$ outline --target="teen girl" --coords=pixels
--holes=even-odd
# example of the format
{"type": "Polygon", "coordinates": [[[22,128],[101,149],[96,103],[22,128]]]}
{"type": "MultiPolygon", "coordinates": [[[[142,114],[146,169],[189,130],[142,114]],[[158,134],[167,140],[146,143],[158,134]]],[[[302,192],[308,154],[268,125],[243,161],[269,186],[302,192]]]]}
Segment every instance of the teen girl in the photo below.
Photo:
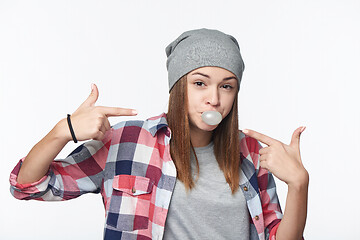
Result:
{"type": "Polygon", "coordinates": [[[12,195],[19,199],[31,199],[51,201],[72,199],[86,193],[101,193],[106,211],[104,239],[120,240],[143,239],[301,239],[305,225],[307,210],[308,174],[300,160],[299,139],[304,126],[295,130],[289,146],[260,133],[250,130],[238,131],[238,93],[244,66],[236,39],[217,30],[200,29],[184,32],[166,48],[168,76],[170,96],[168,112],[144,121],[126,121],[110,126],[108,116],[135,116],[137,111],[114,107],[95,106],[99,93],[96,85],[92,85],[92,93],[71,116],[63,119],[38,143],[33,147],[27,156],[21,159],[12,172],[10,178],[12,195]],[[289,185],[284,216],[281,211],[272,174],[289,185]],[[53,160],[70,140],[79,141],[91,140],[82,144],[64,159],[53,160]],[[213,113],[218,114],[220,122],[211,117],[213,113]],[[210,112],[211,124],[205,116],[210,112]],[[263,149],[258,141],[268,145],[263,149]]]}

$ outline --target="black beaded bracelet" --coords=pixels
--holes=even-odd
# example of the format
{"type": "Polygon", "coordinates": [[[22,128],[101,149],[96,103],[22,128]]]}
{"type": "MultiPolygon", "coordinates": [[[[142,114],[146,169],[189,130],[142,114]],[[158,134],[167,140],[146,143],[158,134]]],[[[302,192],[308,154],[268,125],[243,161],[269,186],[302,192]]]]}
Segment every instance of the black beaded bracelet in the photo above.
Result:
{"type": "Polygon", "coordinates": [[[72,127],[72,125],[70,119],[70,114],[67,114],[67,120],[70,131],[74,142],[77,143],[77,139],[76,139],[74,131],[72,127]]]}

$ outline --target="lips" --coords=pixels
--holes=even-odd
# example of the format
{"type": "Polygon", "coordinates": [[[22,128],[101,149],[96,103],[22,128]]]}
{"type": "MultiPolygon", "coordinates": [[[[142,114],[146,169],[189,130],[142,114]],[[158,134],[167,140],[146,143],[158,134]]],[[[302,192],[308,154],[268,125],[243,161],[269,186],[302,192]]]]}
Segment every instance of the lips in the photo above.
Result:
{"type": "Polygon", "coordinates": [[[208,109],[210,110],[205,110],[200,113],[202,114],[203,112],[210,111],[215,111],[220,112],[218,110],[214,109],[208,109]]]}
{"type": "Polygon", "coordinates": [[[216,111],[220,113],[222,115],[223,115],[220,111],[214,110],[207,110],[200,112],[200,114],[201,116],[204,112],[209,111],[216,111]]]}

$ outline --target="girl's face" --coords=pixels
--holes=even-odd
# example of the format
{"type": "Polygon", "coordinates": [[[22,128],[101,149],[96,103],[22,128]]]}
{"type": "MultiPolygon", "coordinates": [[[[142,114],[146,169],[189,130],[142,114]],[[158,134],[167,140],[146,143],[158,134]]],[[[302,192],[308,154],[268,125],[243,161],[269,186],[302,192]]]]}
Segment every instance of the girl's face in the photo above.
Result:
{"type": "Polygon", "coordinates": [[[190,129],[192,130],[213,131],[218,125],[209,125],[202,121],[201,115],[205,111],[215,110],[221,114],[223,119],[226,117],[231,110],[234,100],[238,90],[238,82],[234,74],[229,71],[219,67],[203,67],[194,70],[187,74],[188,101],[188,108],[190,124],[190,129]]]}

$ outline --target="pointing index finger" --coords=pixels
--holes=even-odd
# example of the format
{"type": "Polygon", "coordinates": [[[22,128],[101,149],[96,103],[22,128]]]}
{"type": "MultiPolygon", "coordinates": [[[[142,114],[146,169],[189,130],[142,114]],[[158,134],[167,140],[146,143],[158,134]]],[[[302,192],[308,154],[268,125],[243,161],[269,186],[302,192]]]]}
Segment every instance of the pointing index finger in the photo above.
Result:
{"type": "Polygon", "coordinates": [[[254,131],[255,130],[244,129],[243,132],[249,136],[254,138],[259,141],[269,146],[273,144],[273,143],[277,141],[277,140],[274,139],[261,133],[254,131]]]}
{"type": "Polygon", "coordinates": [[[133,109],[123,108],[116,107],[112,107],[98,106],[98,107],[101,111],[102,112],[108,117],[113,116],[132,116],[137,115],[137,111],[133,109]]]}

